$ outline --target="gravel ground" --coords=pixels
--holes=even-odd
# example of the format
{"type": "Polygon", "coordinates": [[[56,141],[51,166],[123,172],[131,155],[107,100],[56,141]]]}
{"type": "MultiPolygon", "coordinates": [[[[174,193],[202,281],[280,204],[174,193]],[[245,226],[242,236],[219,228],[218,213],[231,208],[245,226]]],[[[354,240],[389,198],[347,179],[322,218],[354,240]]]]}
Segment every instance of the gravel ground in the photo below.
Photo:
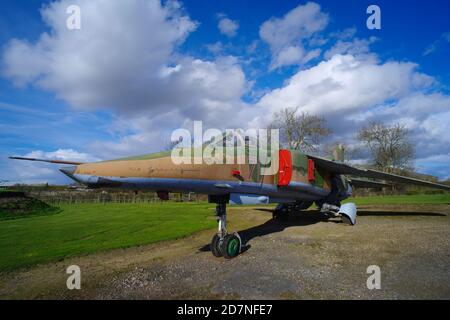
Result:
{"type": "Polygon", "coordinates": [[[122,299],[340,299],[450,299],[450,205],[405,205],[401,206],[367,206],[359,208],[358,224],[352,227],[344,225],[338,220],[326,220],[312,210],[283,222],[271,221],[271,214],[267,209],[231,208],[229,217],[231,230],[238,230],[247,245],[245,252],[233,260],[213,257],[209,250],[208,244],[213,231],[205,231],[184,239],[147,246],[106,252],[39,266],[34,268],[0,275],[0,298],[122,299]],[[65,268],[72,264],[80,265],[82,272],[82,289],[70,291],[65,288],[66,275],[65,268]],[[368,265],[378,265],[381,270],[381,290],[369,290],[366,286],[368,265]]]}

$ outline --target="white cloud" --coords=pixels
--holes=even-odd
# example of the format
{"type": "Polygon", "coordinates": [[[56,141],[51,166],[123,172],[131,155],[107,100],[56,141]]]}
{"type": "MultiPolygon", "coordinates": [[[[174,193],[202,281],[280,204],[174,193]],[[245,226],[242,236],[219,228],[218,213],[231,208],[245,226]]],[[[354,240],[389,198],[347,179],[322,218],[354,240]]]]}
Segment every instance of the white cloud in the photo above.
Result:
{"type": "Polygon", "coordinates": [[[319,48],[306,53],[302,46],[289,46],[280,51],[270,66],[270,70],[273,70],[277,68],[282,66],[286,66],[301,63],[306,63],[311,60],[319,56],[321,52],[319,48]]]}
{"type": "Polygon", "coordinates": [[[224,45],[220,42],[216,42],[211,44],[206,45],[207,50],[212,53],[212,54],[217,55],[221,54],[224,50],[224,45]]]}
{"type": "Polygon", "coordinates": [[[156,0],[107,1],[103,0],[63,0],[46,6],[41,13],[45,21],[51,29],[51,33],[44,33],[35,44],[20,40],[13,40],[7,46],[3,59],[6,76],[17,84],[22,85],[30,84],[56,93],[58,97],[66,101],[77,110],[95,110],[103,107],[114,110],[121,116],[132,117],[146,113],[153,117],[176,109],[185,116],[197,117],[199,114],[211,111],[212,106],[216,106],[218,113],[228,106],[229,101],[238,101],[245,88],[245,76],[234,58],[223,58],[213,61],[206,61],[176,54],[177,47],[198,25],[183,13],[182,7],[171,0],[162,5],[156,0]],[[65,10],[69,4],[76,4],[80,6],[82,14],[82,30],[68,30],[65,25],[67,15],[65,10]]]}
{"type": "Polygon", "coordinates": [[[219,18],[218,27],[221,33],[229,37],[235,37],[239,28],[239,23],[226,17],[225,15],[221,14],[219,14],[219,18]]]}
{"type": "Polygon", "coordinates": [[[63,160],[79,162],[88,162],[99,161],[100,159],[86,153],[81,152],[71,149],[60,149],[50,152],[40,151],[42,150],[35,150],[23,156],[26,157],[42,159],[63,160]]]}
{"type": "MultiPolygon", "coordinates": [[[[419,126],[422,128],[435,139],[438,141],[450,143],[449,125],[450,123],[450,98],[447,97],[446,106],[448,111],[437,113],[431,113],[419,126]]],[[[433,105],[428,105],[431,107],[433,105]]]]}
{"type": "Polygon", "coordinates": [[[386,100],[402,98],[415,90],[428,86],[432,83],[432,79],[426,75],[416,72],[417,65],[412,63],[390,62],[379,64],[373,61],[361,61],[350,55],[336,55],[328,61],[324,61],[309,69],[299,71],[289,79],[284,87],[273,90],[261,98],[258,105],[266,111],[262,112],[269,116],[274,112],[284,107],[299,107],[301,111],[306,111],[317,114],[333,114],[337,112],[349,114],[366,110],[381,104],[386,100]]]}
{"type": "Polygon", "coordinates": [[[167,64],[176,44],[182,42],[191,31],[195,30],[196,24],[175,7],[171,6],[161,6],[159,1],[146,1],[132,0],[127,2],[99,0],[95,1],[85,0],[72,1],[65,0],[58,2],[54,2],[40,10],[44,20],[51,29],[51,33],[43,33],[36,44],[31,44],[25,41],[13,40],[8,45],[4,56],[5,74],[16,83],[22,85],[35,82],[39,87],[57,92],[59,96],[76,107],[88,107],[114,104],[111,98],[111,87],[117,92],[117,96],[135,94],[138,88],[132,88],[136,78],[146,77],[150,80],[157,80],[160,69],[167,64]],[[82,13],[82,30],[70,30],[66,28],[65,22],[67,18],[66,9],[70,3],[80,5],[82,13]]]}
{"type": "Polygon", "coordinates": [[[368,39],[360,39],[356,38],[351,41],[343,41],[341,40],[337,41],[335,45],[324,53],[324,58],[328,59],[332,58],[335,54],[350,54],[354,56],[357,56],[362,59],[369,59],[374,58],[370,51],[369,46],[378,39],[376,37],[372,37],[368,39]]]}
{"type": "Polygon", "coordinates": [[[347,40],[354,37],[357,31],[358,30],[354,27],[350,27],[352,28],[347,28],[343,30],[339,30],[331,32],[329,35],[330,37],[335,38],[339,40],[347,40]]]}
{"type": "Polygon", "coordinates": [[[328,15],[322,12],[320,7],[317,3],[309,2],[307,4],[298,6],[290,11],[281,18],[272,18],[266,21],[261,25],[259,33],[261,38],[269,45],[272,53],[271,70],[284,66],[305,63],[305,57],[307,54],[303,47],[302,40],[309,38],[319,31],[323,30],[328,25],[328,15]]]}
{"type": "Polygon", "coordinates": [[[289,65],[295,64],[301,61],[304,55],[304,50],[302,47],[298,46],[289,46],[280,51],[276,57],[274,62],[272,64],[272,69],[273,69],[280,66],[289,65]]]}

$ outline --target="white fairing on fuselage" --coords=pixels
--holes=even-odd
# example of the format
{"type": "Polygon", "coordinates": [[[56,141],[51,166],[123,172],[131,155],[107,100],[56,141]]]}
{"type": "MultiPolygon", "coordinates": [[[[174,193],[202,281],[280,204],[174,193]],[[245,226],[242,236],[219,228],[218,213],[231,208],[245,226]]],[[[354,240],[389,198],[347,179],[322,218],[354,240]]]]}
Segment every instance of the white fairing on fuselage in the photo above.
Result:
{"type": "Polygon", "coordinates": [[[230,204],[247,205],[251,205],[268,204],[269,202],[269,197],[260,195],[244,194],[231,193],[230,196],[230,204]]]}
{"type": "Polygon", "coordinates": [[[348,203],[341,205],[341,206],[338,213],[339,214],[344,217],[348,219],[351,223],[351,225],[355,225],[356,221],[357,211],[356,205],[353,203],[348,203]]]}
{"type": "Polygon", "coordinates": [[[231,204],[242,205],[257,205],[273,203],[294,203],[296,199],[283,199],[279,198],[253,194],[230,193],[230,198],[229,203],[231,204]]]}

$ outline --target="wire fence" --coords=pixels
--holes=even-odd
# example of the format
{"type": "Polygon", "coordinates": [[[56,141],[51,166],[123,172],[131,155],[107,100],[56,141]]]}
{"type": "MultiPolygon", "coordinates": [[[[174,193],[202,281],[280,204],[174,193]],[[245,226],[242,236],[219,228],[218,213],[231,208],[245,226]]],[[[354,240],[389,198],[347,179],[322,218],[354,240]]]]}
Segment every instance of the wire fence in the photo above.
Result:
{"type": "MultiPolygon", "coordinates": [[[[159,203],[163,201],[153,192],[112,192],[92,190],[85,190],[81,191],[33,191],[27,192],[27,195],[38,199],[52,205],[84,203],[159,203]]],[[[182,193],[171,193],[168,200],[180,202],[199,202],[204,200],[202,196],[192,193],[180,194],[182,193]]]]}

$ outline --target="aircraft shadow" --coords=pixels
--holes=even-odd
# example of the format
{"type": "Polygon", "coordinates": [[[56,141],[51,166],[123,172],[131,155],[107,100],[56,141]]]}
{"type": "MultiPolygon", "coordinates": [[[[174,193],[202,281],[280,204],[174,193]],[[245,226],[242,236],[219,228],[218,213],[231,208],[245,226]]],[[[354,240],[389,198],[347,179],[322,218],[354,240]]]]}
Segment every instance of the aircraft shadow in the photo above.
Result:
{"type": "MultiPolygon", "coordinates": [[[[305,226],[315,224],[320,222],[341,223],[343,222],[338,218],[331,218],[323,214],[316,210],[311,210],[305,212],[294,214],[283,220],[279,219],[275,220],[271,219],[260,225],[243,230],[238,231],[239,234],[242,240],[242,252],[244,252],[250,248],[249,241],[254,238],[264,236],[270,234],[284,231],[287,228],[297,226],[305,226]]],[[[376,211],[362,210],[357,213],[358,216],[446,216],[446,214],[433,212],[403,212],[381,211],[376,211]]],[[[200,251],[210,251],[210,244],[207,244],[198,249],[200,251]]],[[[273,213],[273,209],[262,208],[258,208],[254,210],[273,213]]]]}

